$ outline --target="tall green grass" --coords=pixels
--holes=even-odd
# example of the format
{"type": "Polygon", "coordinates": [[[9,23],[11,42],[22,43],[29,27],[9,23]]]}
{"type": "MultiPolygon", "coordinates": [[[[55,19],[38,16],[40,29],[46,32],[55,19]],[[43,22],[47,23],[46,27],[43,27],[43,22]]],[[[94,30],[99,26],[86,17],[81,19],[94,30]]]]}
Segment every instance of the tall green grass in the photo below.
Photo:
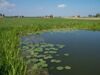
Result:
{"type": "Polygon", "coordinates": [[[16,31],[12,29],[13,30],[9,30],[0,32],[0,75],[27,75],[25,74],[26,72],[26,67],[28,66],[26,66],[24,61],[20,54],[20,51],[18,47],[19,41],[17,36],[16,35],[16,31]]]}

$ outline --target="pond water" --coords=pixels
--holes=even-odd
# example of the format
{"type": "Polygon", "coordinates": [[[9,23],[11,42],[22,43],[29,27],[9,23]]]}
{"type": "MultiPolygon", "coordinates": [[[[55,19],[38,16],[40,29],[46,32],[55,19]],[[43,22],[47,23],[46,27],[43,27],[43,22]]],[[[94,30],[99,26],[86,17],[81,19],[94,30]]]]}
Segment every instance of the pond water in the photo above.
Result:
{"type": "Polygon", "coordinates": [[[51,75],[100,75],[100,33],[99,31],[95,31],[81,30],[77,30],[73,31],[64,31],[60,32],[62,31],[56,32],[46,32],[39,34],[33,35],[35,34],[31,35],[22,37],[22,41],[28,40],[30,42],[39,42],[37,43],[43,42],[55,44],[62,44],[66,46],[60,50],[58,51],[60,52],[58,52],[60,56],[56,56],[54,57],[61,60],[64,61],[58,64],[56,63],[52,63],[48,62],[49,67],[48,65],[49,73],[51,75]],[[67,65],[71,67],[71,69],[69,69],[65,70],[65,69],[60,71],[55,68],[60,65],[61,66],[67,66],[67,65]],[[66,57],[62,55],[65,53],[67,53],[70,55],[66,57]],[[35,39],[37,40],[34,40],[35,39]]]}

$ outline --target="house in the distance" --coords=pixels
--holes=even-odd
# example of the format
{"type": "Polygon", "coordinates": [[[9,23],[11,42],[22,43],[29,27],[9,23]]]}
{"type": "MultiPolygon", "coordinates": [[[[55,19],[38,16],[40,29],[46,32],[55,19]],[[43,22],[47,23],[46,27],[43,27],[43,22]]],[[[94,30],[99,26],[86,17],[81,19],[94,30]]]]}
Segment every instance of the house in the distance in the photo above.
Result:
{"type": "Polygon", "coordinates": [[[48,15],[50,16],[44,16],[44,18],[53,18],[53,15],[48,15]]]}
{"type": "Polygon", "coordinates": [[[74,18],[80,18],[80,15],[75,15],[77,16],[71,16],[74,18]]]}

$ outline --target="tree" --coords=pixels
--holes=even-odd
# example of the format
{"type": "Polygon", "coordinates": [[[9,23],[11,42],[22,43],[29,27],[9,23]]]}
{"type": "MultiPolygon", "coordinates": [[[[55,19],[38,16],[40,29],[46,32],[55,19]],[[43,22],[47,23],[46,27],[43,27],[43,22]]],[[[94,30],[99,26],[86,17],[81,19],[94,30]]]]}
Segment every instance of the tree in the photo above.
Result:
{"type": "Polygon", "coordinates": [[[90,14],[89,16],[88,14],[88,17],[92,17],[94,16],[90,14]]]}
{"type": "Polygon", "coordinates": [[[5,17],[5,14],[0,13],[0,16],[5,17]]]}
{"type": "Polygon", "coordinates": [[[50,18],[53,18],[53,15],[50,15],[50,18]]]}
{"type": "Polygon", "coordinates": [[[2,13],[0,13],[0,16],[2,16],[2,13]]]}
{"type": "Polygon", "coordinates": [[[3,17],[5,17],[5,14],[2,14],[3,17]]]}
{"type": "Polygon", "coordinates": [[[97,12],[96,17],[100,17],[100,13],[98,13],[97,12]]]}

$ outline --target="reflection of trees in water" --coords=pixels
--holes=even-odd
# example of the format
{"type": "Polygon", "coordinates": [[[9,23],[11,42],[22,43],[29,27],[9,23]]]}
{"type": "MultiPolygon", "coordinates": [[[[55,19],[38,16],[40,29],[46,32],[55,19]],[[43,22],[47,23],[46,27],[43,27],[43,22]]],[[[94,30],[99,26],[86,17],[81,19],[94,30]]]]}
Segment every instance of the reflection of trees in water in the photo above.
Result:
{"type": "Polygon", "coordinates": [[[32,34],[34,35],[25,36],[21,38],[21,42],[28,43],[43,43],[44,41],[44,40],[41,36],[40,34],[32,34]]]}

